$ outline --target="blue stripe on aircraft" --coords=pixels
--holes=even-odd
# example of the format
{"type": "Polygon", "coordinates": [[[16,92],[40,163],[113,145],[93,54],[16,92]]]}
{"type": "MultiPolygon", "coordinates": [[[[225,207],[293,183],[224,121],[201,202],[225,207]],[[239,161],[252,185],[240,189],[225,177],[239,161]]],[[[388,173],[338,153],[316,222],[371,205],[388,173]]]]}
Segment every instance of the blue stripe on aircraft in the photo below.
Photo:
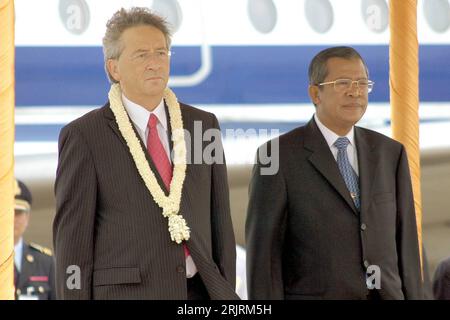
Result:
{"type": "MultiPolygon", "coordinates": [[[[35,141],[44,142],[57,142],[60,131],[64,126],[64,124],[38,124],[32,125],[26,124],[28,125],[15,125],[15,141],[18,142],[28,141],[37,142],[35,141]]],[[[228,129],[241,129],[245,131],[249,129],[253,129],[259,132],[259,130],[266,130],[269,135],[271,130],[279,130],[280,134],[287,132],[305,124],[304,122],[297,122],[293,121],[289,122],[268,122],[226,121],[222,121],[220,124],[223,136],[228,129]]],[[[447,116],[440,119],[435,119],[421,120],[420,123],[438,123],[450,120],[447,116]]],[[[391,122],[387,119],[383,125],[389,126],[391,122]]]]}
{"type": "MultiPolygon", "coordinates": [[[[183,88],[173,88],[181,100],[193,105],[204,104],[243,104],[308,103],[309,99],[307,93],[307,69],[312,56],[325,47],[319,46],[216,46],[212,48],[213,58],[213,66],[211,75],[198,86],[183,88]]],[[[103,56],[101,47],[16,47],[16,102],[18,106],[50,106],[73,105],[97,106],[105,103],[109,86],[103,68],[103,56]]],[[[427,45],[420,48],[420,99],[427,102],[450,101],[450,45],[427,45]]],[[[388,68],[389,62],[388,58],[389,50],[388,46],[369,46],[355,46],[366,60],[371,74],[371,79],[375,81],[375,88],[369,99],[374,102],[387,102],[389,98],[388,68]]],[[[172,75],[185,75],[194,72],[200,65],[200,49],[196,47],[173,47],[172,75]]]]}
{"type": "MultiPolygon", "coordinates": [[[[60,131],[65,126],[62,124],[42,124],[32,125],[26,124],[28,125],[15,125],[15,141],[18,142],[28,141],[35,142],[53,142],[57,141],[60,131]]],[[[250,129],[259,130],[267,130],[267,133],[270,134],[270,130],[274,129],[279,130],[280,133],[284,133],[304,124],[303,122],[255,122],[221,122],[221,130],[224,135],[227,129],[241,129],[246,130],[250,129]]]]}

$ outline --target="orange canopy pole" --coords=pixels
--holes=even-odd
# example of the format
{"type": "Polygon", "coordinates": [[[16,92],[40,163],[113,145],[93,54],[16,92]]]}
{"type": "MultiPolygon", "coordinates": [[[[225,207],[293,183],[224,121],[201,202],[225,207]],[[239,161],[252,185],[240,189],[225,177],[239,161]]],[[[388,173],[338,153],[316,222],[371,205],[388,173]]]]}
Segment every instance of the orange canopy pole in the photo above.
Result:
{"type": "Polygon", "coordinates": [[[418,55],[419,48],[417,34],[417,0],[390,0],[389,4],[390,8],[390,49],[389,53],[390,71],[390,88],[392,131],[393,137],[404,145],[407,151],[412,183],[414,198],[420,255],[420,260],[423,280],[422,224],[422,209],[420,179],[420,159],[419,136],[419,78],[418,55]]]}
{"type": "Polygon", "coordinates": [[[14,194],[13,190],[14,184],[14,108],[15,104],[14,61],[15,57],[14,34],[14,4],[13,0],[0,0],[0,299],[14,299],[14,242],[13,238],[14,230],[14,194]]]}

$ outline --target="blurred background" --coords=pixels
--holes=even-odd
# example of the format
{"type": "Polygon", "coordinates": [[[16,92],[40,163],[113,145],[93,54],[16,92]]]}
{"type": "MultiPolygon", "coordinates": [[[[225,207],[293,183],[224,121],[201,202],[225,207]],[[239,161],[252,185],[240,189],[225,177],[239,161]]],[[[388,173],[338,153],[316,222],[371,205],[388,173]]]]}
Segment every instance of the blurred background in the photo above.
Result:
{"type": "MultiPolygon", "coordinates": [[[[223,131],[231,194],[232,215],[241,265],[245,259],[244,231],[247,202],[247,189],[256,148],[267,140],[304,124],[313,116],[314,109],[307,95],[307,69],[311,58],[323,48],[336,45],[350,45],[355,47],[365,59],[375,86],[369,97],[368,111],[359,125],[390,135],[388,1],[380,0],[178,0],[112,0],[108,1],[82,0],[52,0],[40,1],[16,0],[16,141],[15,146],[16,176],[29,186],[34,198],[30,225],[24,239],[52,247],[52,225],[55,205],[53,189],[57,160],[57,141],[60,129],[67,123],[106,102],[109,85],[104,70],[101,43],[107,20],[121,7],[142,6],[151,7],[169,20],[173,33],[170,85],[182,102],[216,113],[223,131]],[[239,137],[226,134],[227,129],[242,129],[245,134],[239,137]]],[[[450,255],[450,61],[450,7],[448,0],[418,0],[418,27],[420,50],[420,132],[423,209],[423,237],[432,276],[438,262],[450,255]]]]}

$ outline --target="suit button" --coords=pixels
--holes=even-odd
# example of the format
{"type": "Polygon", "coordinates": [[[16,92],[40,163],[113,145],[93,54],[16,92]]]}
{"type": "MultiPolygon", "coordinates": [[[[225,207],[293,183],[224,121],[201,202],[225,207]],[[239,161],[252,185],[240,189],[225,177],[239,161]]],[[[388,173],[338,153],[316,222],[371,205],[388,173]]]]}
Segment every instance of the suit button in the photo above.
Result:
{"type": "Polygon", "coordinates": [[[180,273],[184,273],[185,271],[184,267],[182,266],[178,266],[177,268],[177,272],[180,273]]]}
{"type": "Polygon", "coordinates": [[[361,226],[361,230],[364,231],[365,231],[367,227],[365,223],[362,223],[361,226]]]}
{"type": "Polygon", "coordinates": [[[364,264],[365,268],[367,268],[371,265],[370,264],[368,260],[364,260],[364,264]]]}

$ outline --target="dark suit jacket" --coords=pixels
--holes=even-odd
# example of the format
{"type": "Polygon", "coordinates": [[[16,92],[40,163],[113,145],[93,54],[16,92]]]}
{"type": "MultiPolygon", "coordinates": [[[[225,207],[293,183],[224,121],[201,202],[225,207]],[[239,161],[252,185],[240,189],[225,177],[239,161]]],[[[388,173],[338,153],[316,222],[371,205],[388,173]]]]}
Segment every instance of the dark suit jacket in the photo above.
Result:
{"type": "MultiPolygon", "coordinates": [[[[107,104],[102,108],[91,112],[64,127],[61,132],[59,142],[59,160],[55,187],[57,210],[53,228],[56,263],[57,294],[59,299],[187,299],[184,247],[171,241],[168,229],[168,220],[161,215],[162,211],[152,198],[137,170],[125,141],[121,135],[111,110],[107,104]],[[69,290],[65,283],[70,275],[65,272],[70,265],[78,265],[81,270],[81,289],[69,290]]],[[[211,299],[233,299],[239,297],[234,293],[235,283],[235,242],[230,213],[226,164],[203,164],[187,165],[186,179],[183,188],[180,212],[191,229],[191,237],[187,245],[211,299]]],[[[197,135],[210,128],[220,128],[214,115],[180,103],[185,128],[194,136],[194,121],[201,121],[202,129],[197,135]]],[[[153,162],[147,155],[152,171],[156,172],[153,162]]],[[[160,176],[156,174],[159,184],[166,190],[160,176]]],[[[141,146],[147,156],[145,146],[141,140],[141,146]]],[[[204,148],[207,142],[199,145],[204,148]]]]}
{"type": "Polygon", "coordinates": [[[418,244],[412,190],[405,149],[400,143],[370,130],[355,127],[355,140],[358,156],[361,198],[361,213],[356,210],[331,151],[313,118],[308,124],[291,131],[268,143],[269,149],[274,147],[274,142],[279,142],[279,169],[276,175],[261,175],[260,170],[263,166],[260,161],[255,165],[249,191],[249,204],[246,224],[247,258],[247,276],[250,299],[366,299],[368,292],[366,284],[366,268],[370,265],[378,265],[381,271],[381,288],[379,292],[382,299],[422,299],[418,244]]]}
{"type": "Polygon", "coordinates": [[[450,257],[440,263],[437,268],[434,276],[433,283],[433,290],[435,299],[442,300],[450,300],[450,257]]]}
{"type": "Polygon", "coordinates": [[[42,247],[32,244],[28,244],[24,242],[23,245],[21,269],[18,275],[16,290],[16,299],[18,299],[20,295],[26,295],[29,288],[33,296],[35,296],[40,300],[52,300],[56,299],[55,280],[55,264],[53,258],[47,251],[42,249],[42,247]]]}

